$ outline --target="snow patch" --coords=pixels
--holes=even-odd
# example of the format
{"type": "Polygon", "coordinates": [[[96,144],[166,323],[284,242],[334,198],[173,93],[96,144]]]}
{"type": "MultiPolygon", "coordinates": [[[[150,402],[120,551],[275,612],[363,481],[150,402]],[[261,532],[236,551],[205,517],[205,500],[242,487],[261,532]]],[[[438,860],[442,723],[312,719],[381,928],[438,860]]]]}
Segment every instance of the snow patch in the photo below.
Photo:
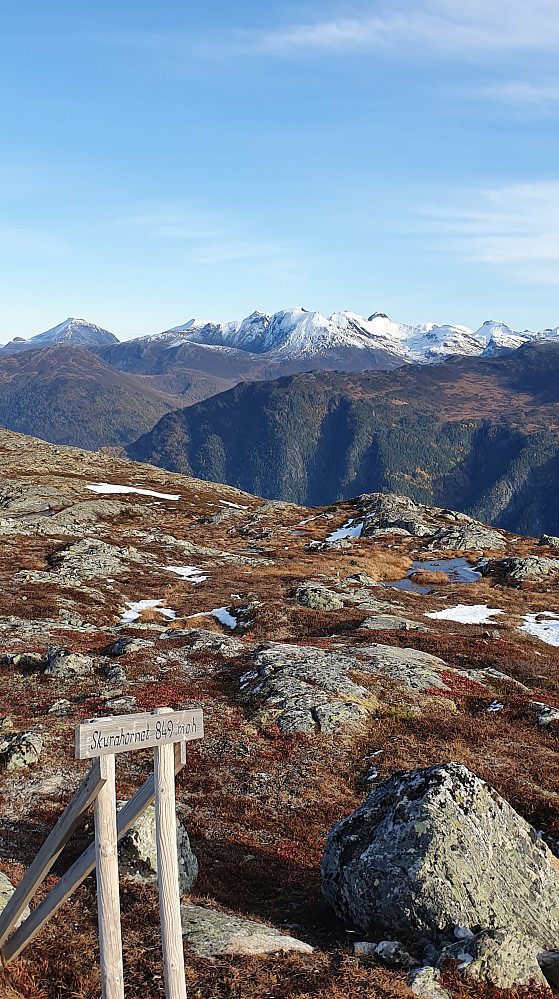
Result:
{"type": "Polygon", "coordinates": [[[233,629],[237,626],[237,618],[229,613],[226,607],[220,607],[205,613],[216,618],[221,623],[233,629]]]}
{"type": "Polygon", "coordinates": [[[209,575],[204,575],[201,569],[195,566],[164,566],[165,570],[176,574],[183,579],[190,581],[194,585],[202,582],[208,579],[209,575]]]}
{"type": "Polygon", "coordinates": [[[491,617],[496,614],[500,614],[505,613],[500,609],[492,609],[485,605],[465,605],[459,604],[454,607],[444,609],[440,611],[429,612],[425,612],[424,616],[434,619],[450,620],[462,623],[473,624],[488,624],[493,623],[491,617]]]}
{"type": "Polygon", "coordinates": [[[154,497],[158,499],[169,500],[175,501],[180,499],[180,494],[166,494],[140,488],[106,483],[96,483],[98,484],[87,485],[86,488],[98,494],[136,494],[154,497]]]}
{"type": "Polygon", "coordinates": [[[559,615],[550,611],[539,612],[541,613],[527,614],[523,617],[523,624],[520,630],[529,634],[552,646],[559,647],[559,615]],[[541,620],[546,617],[548,620],[541,620]]]}
{"type": "Polygon", "coordinates": [[[352,536],[358,538],[360,537],[364,526],[364,522],[360,522],[355,525],[351,520],[347,524],[336,530],[326,537],[326,542],[330,542],[345,538],[352,536]]]}
{"type": "Polygon", "coordinates": [[[140,616],[142,611],[148,609],[155,609],[164,616],[171,619],[175,619],[176,615],[176,611],[163,607],[158,606],[164,601],[160,600],[145,599],[136,602],[126,601],[128,609],[121,617],[121,623],[129,623],[137,620],[140,616]]]}

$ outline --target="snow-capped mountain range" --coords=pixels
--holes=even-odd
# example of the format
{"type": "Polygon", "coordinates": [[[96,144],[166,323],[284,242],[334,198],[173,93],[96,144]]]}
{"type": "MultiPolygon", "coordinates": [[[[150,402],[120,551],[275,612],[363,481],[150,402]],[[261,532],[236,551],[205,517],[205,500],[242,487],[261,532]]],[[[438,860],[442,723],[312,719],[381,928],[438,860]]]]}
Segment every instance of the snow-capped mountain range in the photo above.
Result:
{"type": "MultiPolygon", "coordinates": [[[[218,323],[192,319],[186,323],[163,332],[126,341],[121,347],[174,350],[190,343],[220,350],[239,351],[265,357],[280,364],[309,362],[309,367],[320,367],[321,359],[328,362],[326,366],[351,360],[351,367],[393,367],[403,363],[436,363],[453,355],[490,356],[518,348],[528,341],[559,338],[559,327],[537,331],[514,331],[502,322],[487,321],[476,331],[460,325],[421,324],[416,326],[391,321],[384,313],[377,313],[365,318],[350,311],[338,312],[329,317],[298,307],[271,314],[255,312],[240,322],[218,323]]],[[[15,338],[2,349],[11,352],[63,343],[99,346],[118,344],[118,339],[112,333],[84,320],[71,318],[55,327],[28,340],[15,338]]]]}
{"type": "Polygon", "coordinates": [[[278,360],[305,358],[313,359],[343,350],[381,350],[404,362],[429,363],[440,361],[452,355],[490,356],[503,350],[514,349],[531,340],[559,337],[559,327],[538,331],[514,331],[502,322],[487,321],[476,331],[462,325],[439,325],[431,323],[414,326],[391,321],[384,313],[376,313],[367,319],[350,311],[339,312],[327,317],[298,307],[271,314],[255,312],[242,321],[223,324],[194,320],[154,336],[139,338],[139,342],[168,341],[168,350],[187,342],[238,349],[256,354],[265,354],[278,360]]]}

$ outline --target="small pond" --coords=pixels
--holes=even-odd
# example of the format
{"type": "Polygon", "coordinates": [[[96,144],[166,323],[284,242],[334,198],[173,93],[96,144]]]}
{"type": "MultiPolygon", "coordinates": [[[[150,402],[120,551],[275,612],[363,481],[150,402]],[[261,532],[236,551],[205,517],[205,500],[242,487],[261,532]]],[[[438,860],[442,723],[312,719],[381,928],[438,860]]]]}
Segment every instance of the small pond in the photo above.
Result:
{"type": "Polygon", "coordinates": [[[390,587],[398,588],[417,593],[429,593],[438,587],[431,585],[422,585],[408,578],[419,570],[445,572],[451,583],[469,583],[474,582],[481,578],[481,573],[472,568],[469,562],[464,558],[455,558],[453,559],[439,559],[427,561],[414,561],[412,567],[403,579],[383,584],[390,587]]]}

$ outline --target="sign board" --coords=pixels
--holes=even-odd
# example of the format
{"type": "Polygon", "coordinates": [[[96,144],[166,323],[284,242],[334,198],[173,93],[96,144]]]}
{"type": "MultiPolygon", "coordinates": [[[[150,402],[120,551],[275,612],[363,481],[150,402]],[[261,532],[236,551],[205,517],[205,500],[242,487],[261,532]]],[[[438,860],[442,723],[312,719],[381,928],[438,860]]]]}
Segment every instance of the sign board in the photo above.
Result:
{"type": "Polygon", "coordinates": [[[75,759],[89,759],[101,756],[146,748],[154,748],[167,744],[190,741],[204,737],[203,714],[202,709],[189,709],[162,713],[157,711],[91,719],[75,727],[75,759]]]}

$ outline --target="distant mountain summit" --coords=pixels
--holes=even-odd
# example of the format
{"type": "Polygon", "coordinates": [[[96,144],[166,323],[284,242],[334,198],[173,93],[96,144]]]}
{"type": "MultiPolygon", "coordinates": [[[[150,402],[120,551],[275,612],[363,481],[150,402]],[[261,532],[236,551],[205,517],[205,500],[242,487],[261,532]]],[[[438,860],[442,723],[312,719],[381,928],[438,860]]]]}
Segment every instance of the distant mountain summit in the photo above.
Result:
{"type": "Polygon", "coordinates": [[[4,346],[3,351],[11,353],[23,350],[34,349],[64,343],[86,346],[99,346],[119,342],[117,337],[110,332],[98,326],[83,319],[69,318],[52,328],[27,340],[17,337],[4,346]]]}

